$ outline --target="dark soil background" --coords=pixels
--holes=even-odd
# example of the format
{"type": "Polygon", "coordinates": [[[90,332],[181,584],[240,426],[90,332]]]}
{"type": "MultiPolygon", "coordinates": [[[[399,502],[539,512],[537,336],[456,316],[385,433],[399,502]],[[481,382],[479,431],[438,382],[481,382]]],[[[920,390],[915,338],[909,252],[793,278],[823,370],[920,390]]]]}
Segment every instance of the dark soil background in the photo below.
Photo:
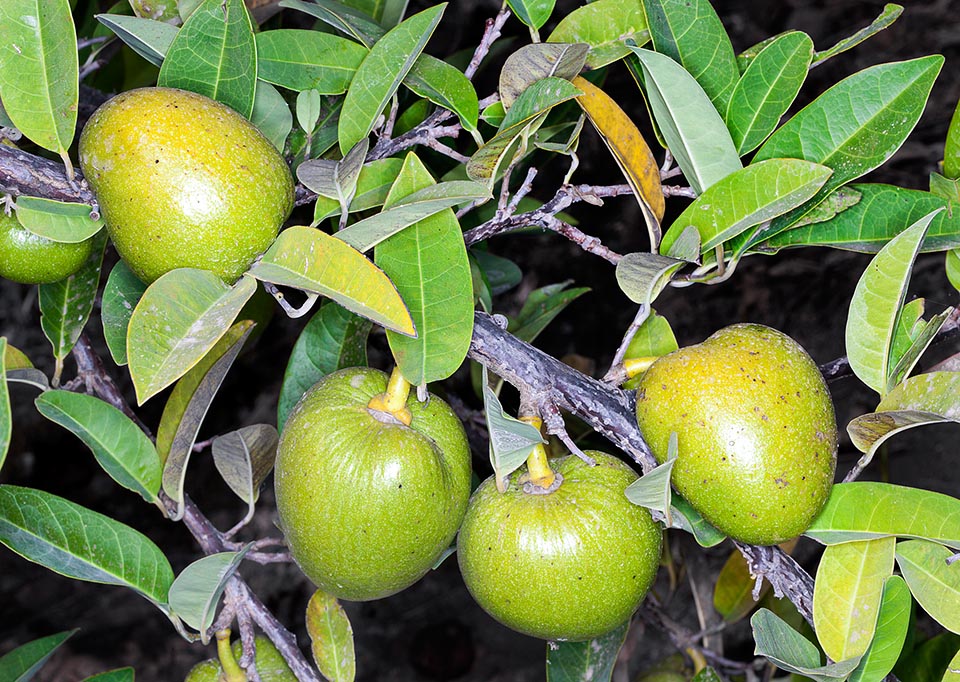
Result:
{"type": "MultiPolygon", "coordinates": [[[[214,651],[180,640],[164,617],[146,601],[122,589],[67,580],[0,548],[0,654],[37,637],[72,628],[80,629],[36,679],[71,682],[110,668],[134,666],[143,682],[181,680],[192,665],[214,651]]],[[[423,680],[516,681],[544,679],[544,642],[515,634],[494,622],[473,603],[463,586],[455,560],[449,560],[410,589],[380,602],[346,605],[356,636],[359,680],[423,680]]],[[[869,257],[838,251],[806,249],[744,260],[733,279],[719,286],[667,290],[657,302],[658,311],[670,320],[681,345],[698,342],[723,325],[743,320],[767,324],[794,336],[821,363],[842,355],[846,307],[869,257]]],[[[944,135],[960,93],[960,7],[950,0],[906,2],[905,14],[892,28],[812,72],[798,102],[797,109],[844,76],[873,64],[941,52],[948,58],[922,120],[900,152],[869,179],[922,189],[941,156],[944,135]]],[[[44,489],[114,517],[148,534],[166,553],[177,572],[198,557],[198,549],[183,526],[165,521],[155,509],[116,485],[99,470],[93,458],[72,436],[41,418],[32,407],[33,392],[14,385],[14,441],[0,481],[44,489]]],[[[490,243],[491,251],[515,259],[525,271],[524,283],[495,302],[501,312],[515,312],[531,288],[566,280],[593,289],[564,312],[537,342],[557,358],[574,353],[604,372],[635,309],[617,288],[612,267],[553,234],[500,237],[490,243]]],[[[865,0],[714,0],[738,51],[786,29],[805,30],[821,50],[873,20],[884,3],[865,0]]],[[[201,435],[201,439],[247,424],[273,421],[285,360],[303,323],[276,317],[257,346],[239,360],[215,402],[201,435]]],[[[957,429],[927,427],[896,439],[889,458],[889,479],[952,494],[957,493],[957,429]]],[[[306,642],[302,615],[312,588],[294,566],[246,564],[242,573],[278,616],[306,642]]],[[[49,372],[49,348],[40,331],[36,289],[1,281],[0,286],[0,332],[49,372]]],[[[610,199],[604,208],[576,207],[581,228],[621,254],[645,248],[643,223],[633,199],[610,199]]],[[[245,513],[243,508],[220,481],[206,452],[192,460],[187,490],[219,528],[229,528],[245,513]]],[[[444,20],[444,41],[433,52],[473,45],[498,6],[488,1],[453,0],[444,20]]],[[[946,281],[942,254],[920,257],[914,275],[913,294],[927,297],[929,313],[957,303],[957,294],[946,281]]],[[[629,664],[619,668],[616,680],[631,680],[648,664],[674,652],[664,635],[637,622],[628,640],[629,664]]],[[[573,181],[598,184],[622,182],[602,143],[590,131],[580,146],[581,166],[573,181]]],[[[731,550],[727,544],[704,553],[677,537],[673,552],[684,554],[699,596],[708,596],[713,575],[731,550]]],[[[854,379],[832,384],[840,425],[874,407],[873,396],[854,379]]],[[[619,101],[638,121],[645,117],[642,99],[623,67],[617,66],[607,82],[619,101]]],[[[266,484],[258,513],[243,537],[276,535],[271,484],[266,484]]],[[[694,630],[699,629],[687,580],[672,598],[671,614],[694,630]]],[[[566,166],[553,165],[540,175],[533,194],[548,199],[566,166]]],[[[741,625],[731,630],[726,654],[750,657],[753,647],[741,646],[749,632],[741,625]]],[[[477,406],[465,371],[448,383],[448,389],[477,406]]],[[[382,335],[373,337],[371,359],[384,365],[386,343],[382,335]]],[[[845,471],[858,456],[847,441],[841,447],[840,471],[845,471]]],[[[156,425],[163,401],[155,400],[142,411],[147,424],[156,425]]],[[[486,453],[475,453],[478,472],[484,477],[486,453]]],[[[801,544],[800,557],[815,557],[814,547],[801,544]]],[[[667,202],[673,216],[684,206],[681,199],[667,202]]],[[[522,37],[524,29],[512,20],[507,31],[522,37]]],[[[98,323],[87,330],[102,348],[98,323]]],[[[662,575],[656,590],[666,599],[666,578],[662,575]]],[[[562,0],[560,7],[568,12],[576,4],[562,0]]],[[[492,88],[492,69],[482,96],[492,88]]],[[[940,357],[958,349],[942,348],[940,357]]]]}

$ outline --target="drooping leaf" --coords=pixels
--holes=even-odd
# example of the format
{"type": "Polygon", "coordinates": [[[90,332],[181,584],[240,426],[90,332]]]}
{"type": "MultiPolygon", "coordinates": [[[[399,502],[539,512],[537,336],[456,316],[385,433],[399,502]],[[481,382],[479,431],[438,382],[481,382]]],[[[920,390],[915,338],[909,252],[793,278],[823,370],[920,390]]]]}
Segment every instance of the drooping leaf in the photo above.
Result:
{"type": "Polygon", "coordinates": [[[198,93],[219,101],[249,119],[253,110],[258,70],[256,45],[251,20],[243,0],[205,0],[186,21],[170,45],[161,67],[158,86],[178,88],[198,93]]]}
{"type": "Polygon", "coordinates": [[[59,361],[66,357],[72,349],[83,330],[92,310],[99,283],[101,266],[106,242],[105,232],[101,231],[95,238],[90,256],[81,268],[72,275],[60,281],[39,286],[39,302],[41,314],[41,326],[53,349],[54,357],[59,361]]]}
{"type": "Polygon", "coordinates": [[[734,50],[722,23],[708,0],[642,0],[655,52],[669,56],[695,78],[719,112],[725,112],[740,75],[734,50]]]}
{"type": "Polygon", "coordinates": [[[534,83],[544,78],[555,77],[570,80],[577,76],[583,67],[589,47],[584,44],[535,43],[520,48],[508,57],[500,73],[498,90],[503,107],[508,110],[522,93],[534,83]]]}
{"type": "Polygon", "coordinates": [[[548,642],[546,649],[546,682],[580,682],[587,680],[594,682],[610,682],[620,650],[625,642],[630,623],[628,621],[610,632],[597,638],[582,642],[548,642]]]}
{"type": "Polygon", "coordinates": [[[625,255],[618,263],[616,269],[617,281],[622,291],[634,302],[645,305],[650,305],[667,285],[677,271],[686,264],[686,261],[646,252],[639,252],[625,255]]]}
{"type": "Polygon", "coordinates": [[[360,43],[368,49],[384,35],[385,29],[373,20],[373,16],[356,10],[347,4],[326,0],[314,0],[308,3],[301,0],[281,0],[279,6],[298,10],[311,15],[336,29],[360,43]]]}
{"type": "Polygon", "coordinates": [[[408,309],[394,285],[383,272],[361,254],[343,241],[310,227],[296,226],[285,229],[259,262],[251,269],[250,274],[258,279],[327,296],[353,312],[388,328],[410,336],[417,333],[408,309]]]}
{"type": "Polygon", "coordinates": [[[191,563],[176,577],[169,590],[169,602],[172,609],[187,625],[199,631],[202,643],[207,643],[209,639],[207,632],[216,614],[217,606],[229,579],[235,572],[246,553],[249,549],[249,545],[239,552],[222,552],[206,556],[191,563]]]}
{"type": "Polygon", "coordinates": [[[754,162],[772,158],[801,158],[830,167],[834,173],[811,203],[776,219],[765,236],[769,237],[789,227],[832,191],[881,165],[898,149],[917,123],[935,79],[943,63],[943,57],[931,56],[907,61],[873,66],[850,76],[825,92],[779,128],[757,152],[754,162]]]}
{"type": "Polygon", "coordinates": [[[763,49],[752,61],[737,83],[725,114],[725,119],[739,154],[744,155],[757,148],[774,130],[795,99],[806,77],[813,55],[813,43],[809,36],[799,30],[780,35],[763,49]]]}
{"type": "Polygon", "coordinates": [[[104,335],[109,351],[116,364],[122,366],[127,364],[126,338],[129,322],[133,311],[147,287],[130,269],[124,261],[118,261],[109,275],[103,293],[101,307],[101,318],[104,335]]]}
{"type": "Polygon", "coordinates": [[[258,55],[258,77],[267,82],[296,91],[316,90],[321,94],[339,94],[345,92],[368,51],[355,42],[327,33],[296,29],[276,29],[258,33],[256,39],[258,55]]]}
{"type": "MultiPolygon", "coordinates": [[[[458,220],[450,208],[424,219],[379,244],[375,252],[375,261],[391,279],[408,307],[417,331],[416,339],[396,334],[388,330],[387,336],[391,351],[405,379],[413,385],[420,386],[449,377],[459,368],[466,356],[472,335],[473,323],[473,301],[472,280],[466,250],[458,220]]],[[[427,169],[414,153],[408,153],[404,166],[384,204],[388,209],[413,193],[437,186],[427,169]]]]}
{"type": "Polygon", "coordinates": [[[284,149],[286,139],[292,130],[293,118],[289,107],[277,89],[265,81],[257,80],[256,89],[251,121],[266,138],[282,153],[284,149]]]}
{"type": "Polygon", "coordinates": [[[256,280],[244,275],[232,288],[210,271],[194,269],[177,269],[164,274],[146,289],[130,318],[127,337],[127,353],[130,371],[139,405],[173,383],[198,363],[227,331],[243,306],[256,291],[256,280]]]}
{"type": "Polygon", "coordinates": [[[309,189],[320,195],[337,200],[341,213],[340,227],[345,226],[350,204],[356,192],[358,179],[369,147],[369,139],[363,138],[339,161],[320,159],[306,161],[298,166],[296,173],[299,180],[309,189]]]}
{"type": "Polygon", "coordinates": [[[90,448],[101,467],[120,485],[141,495],[146,501],[156,503],[161,481],[161,465],[154,445],[146,435],[132,420],[115,407],[95,397],[63,390],[43,392],[35,401],[38,411],[47,418],[72,432],[90,448]]]}
{"type": "Polygon", "coordinates": [[[667,525],[671,525],[671,510],[672,492],[670,480],[677,455],[677,438],[676,433],[671,433],[666,460],[629,485],[625,490],[626,497],[632,504],[659,511],[667,516],[667,525]]]}
{"type": "Polygon", "coordinates": [[[311,640],[311,647],[314,659],[321,673],[324,677],[332,682],[353,682],[356,672],[356,657],[352,627],[346,613],[335,597],[317,590],[309,600],[306,612],[306,628],[311,640]]]}
{"type": "Polygon", "coordinates": [[[64,576],[80,580],[128,587],[163,608],[167,601],[168,590],[173,580],[173,572],[167,559],[155,544],[139,532],[113,519],[46,492],[12,485],[0,485],[0,542],[24,558],[44,566],[64,576]]]}
{"type": "Polygon", "coordinates": [[[702,88],[686,70],[670,57],[652,51],[630,46],[641,67],[647,97],[654,117],[667,144],[694,190],[699,194],[723,177],[742,168],[738,154],[725,124],[702,88]]]}
{"type": "Polygon", "coordinates": [[[699,545],[706,548],[713,547],[727,539],[725,535],[706,521],[685,499],[678,495],[673,495],[671,513],[672,527],[681,529],[692,534],[699,545]]]}
{"type": "Polygon", "coordinates": [[[629,54],[629,50],[624,44],[624,40],[631,39],[638,45],[644,45],[649,39],[649,32],[642,4],[631,0],[597,0],[579,7],[562,18],[546,41],[550,43],[583,43],[591,46],[585,64],[591,69],[597,69],[623,58],[629,54]]]}
{"type": "Polygon", "coordinates": [[[927,228],[935,214],[929,214],[904,231],[885,246],[872,261],[858,283],[849,307],[845,336],[846,348],[851,368],[860,380],[883,396],[893,388],[891,381],[897,358],[892,355],[894,338],[906,295],[912,267],[927,228]]]}
{"type": "Polygon", "coordinates": [[[829,664],[825,666],[821,664],[820,652],[814,645],[775,614],[767,609],[761,608],[750,618],[756,645],[756,654],[764,656],[775,665],[785,671],[805,676],[817,682],[832,682],[845,679],[859,663],[859,658],[829,664]]]}
{"type": "Polygon", "coordinates": [[[25,644],[21,645],[0,657],[0,679],[12,682],[28,682],[43,666],[62,644],[78,631],[72,630],[34,640],[25,644]]]}
{"type": "Polygon", "coordinates": [[[79,94],[77,37],[68,0],[5,0],[0,5],[0,33],[3,37],[0,47],[0,94],[6,114],[18,130],[39,146],[59,154],[69,166],[68,150],[73,140],[77,121],[79,94]]]}
{"type": "Polygon", "coordinates": [[[7,380],[7,342],[6,337],[0,337],[0,470],[3,466],[9,449],[12,432],[12,417],[7,380]]]}
{"type": "Polygon", "coordinates": [[[887,536],[895,536],[931,540],[960,550],[960,500],[943,494],[921,489],[876,482],[852,482],[835,484],[824,508],[805,534],[823,544],[828,545],[887,536]]]}
{"type": "Polygon", "coordinates": [[[612,98],[584,78],[577,77],[572,82],[585,93],[577,99],[577,103],[581,106],[610,151],[634,192],[646,222],[652,244],[657,244],[660,236],[660,225],[665,209],[665,204],[658,165],[649,147],[636,126],[612,98]]]}
{"type": "Polygon", "coordinates": [[[903,6],[891,3],[887,3],[881,13],[871,24],[848,37],[841,40],[832,47],[825,50],[816,52],[812,66],[816,66],[831,58],[856,46],[893,24],[903,11],[903,6]]]}
{"type": "Polygon", "coordinates": [[[399,24],[375,43],[358,68],[344,100],[338,131],[340,148],[344,154],[372,131],[384,108],[391,99],[421,53],[439,22],[447,4],[441,4],[422,11],[399,24]]]}
{"type": "Polygon", "coordinates": [[[545,443],[539,429],[528,423],[514,418],[505,412],[496,394],[489,384],[487,368],[482,366],[482,377],[484,412],[489,438],[489,454],[498,490],[503,493],[506,489],[506,478],[523,464],[536,445],[545,443]]]}
{"type": "Polygon", "coordinates": [[[253,327],[253,322],[246,320],[232,326],[200,360],[178,381],[166,403],[157,432],[157,451],[163,464],[162,484],[164,491],[178,504],[177,517],[183,514],[183,490],[187,466],[199,429],[212,402],[223,380],[243,346],[253,327]]]}
{"type": "Polygon", "coordinates": [[[118,14],[97,14],[96,19],[116,34],[119,38],[139,55],[156,67],[160,67],[179,30],[176,26],[166,22],[141,17],[118,14]]]}
{"type": "Polygon", "coordinates": [[[261,485],[272,469],[275,461],[279,436],[277,430],[273,426],[265,424],[256,424],[241,428],[215,438],[212,443],[212,453],[215,465],[222,478],[236,495],[248,505],[248,511],[245,521],[249,521],[253,516],[255,503],[258,499],[261,485]]]}
{"type": "Polygon", "coordinates": [[[555,5],[555,0],[507,0],[507,4],[519,20],[532,29],[532,34],[537,37],[537,30],[544,25],[552,13],[555,5]]]}
{"type": "Polygon", "coordinates": [[[567,281],[542,287],[531,292],[527,297],[517,316],[510,321],[508,328],[511,334],[531,344],[554,318],[576,299],[591,290],[585,287],[567,288],[571,281],[567,281]]]}
{"type": "Polygon", "coordinates": [[[818,639],[825,653],[833,660],[840,661],[862,656],[867,650],[874,635],[885,582],[892,573],[894,560],[895,537],[885,537],[876,539],[852,542],[826,547],[817,569],[813,606],[814,625],[818,639]]]}
{"type": "Polygon", "coordinates": [[[76,243],[85,241],[102,229],[104,222],[99,218],[93,219],[90,205],[84,204],[62,202],[38,197],[20,196],[16,203],[16,217],[20,224],[31,232],[56,242],[76,243]]]}
{"type": "MultiPolygon", "coordinates": [[[[354,213],[382,206],[391,187],[402,167],[404,160],[397,158],[387,158],[378,160],[365,164],[361,170],[357,182],[357,189],[349,208],[350,212],[354,213]]],[[[340,208],[338,200],[318,196],[314,210],[314,224],[336,214],[340,208]]]]}
{"type": "Polygon", "coordinates": [[[859,665],[849,678],[850,682],[868,682],[874,680],[882,680],[893,668],[903,648],[910,622],[911,600],[910,592],[904,580],[899,576],[891,576],[885,580],[875,634],[859,665]]]}
{"type": "Polygon", "coordinates": [[[817,193],[833,172],[827,167],[797,159],[770,159],[733,172],[710,187],[687,207],[671,226],[660,245],[660,253],[667,253],[681,232],[692,225],[698,230],[701,242],[700,253],[707,253],[719,245],[800,205],[817,193]]]}
{"type": "Polygon", "coordinates": [[[914,597],[923,609],[947,630],[960,634],[960,565],[946,561],[955,553],[938,543],[921,540],[911,540],[898,543],[896,550],[896,560],[902,574],[914,597]]]}
{"type": "Polygon", "coordinates": [[[465,130],[476,134],[479,112],[477,95],[473,85],[459,69],[441,60],[422,53],[403,80],[403,84],[416,94],[456,114],[465,130]]]}

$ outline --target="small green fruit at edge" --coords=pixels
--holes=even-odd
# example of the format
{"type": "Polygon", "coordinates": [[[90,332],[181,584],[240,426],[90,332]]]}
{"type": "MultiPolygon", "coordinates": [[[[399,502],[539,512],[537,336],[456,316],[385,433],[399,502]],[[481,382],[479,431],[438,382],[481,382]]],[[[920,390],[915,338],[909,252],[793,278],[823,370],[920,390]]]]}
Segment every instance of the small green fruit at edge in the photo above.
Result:
{"type": "Polygon", "coordinates": [[[0,206],[0,276],[23,284],[39,284],[56,282],[76,272],[92,253],[92,239],[77,243],[60,243],[35,234],[23,227],[14,215],[7,215],[0,206]]]}
{"type": "Polygon", "coordinates": [[[644,374],[638,387],[636,412],[639,426],[659,463],[665,461],[671,431],[678,434],[678,454],[671,478],[676,488],[705,519],[732,538],[753,544],[772,545],[794,538],[806,530],[825,504],[833,483],[836,464],[837,432],[833,405],[825,382],[813,360],[794,340],[778,331],[758,324],[737,324],[720,330],[700,344],[675,351],[657,360],[644,374]]]}
{"type": "Polygon", "coordinates": [[[346,600],[363,601],[385,597],[406,588],[424,575],[451,543],[465,511],[470,491],[470,454],[463,427],[448,405],[433,395],[423,404],[408,395],[410,387],[396,370],[388,384],[386,374],[370,368],[350,368],[329,375],[313,386],[293,409],[282,432],[275,469],[275,490],[280,523],[292,554],[306,576],[325,592],[346,600]]]}
{"type": "Polygon", "coordinates": [[[288,166],[275,148],[250,122],[226,106],[199,94],[171,88],[141,88],[117,95],[99,108],[86,124],[79,141],[80,166],[95,193],[109,234],[122,258],[143,281],[150,283],[172,269],[189,267],[208,270],[233,283],[272,242],[293,207],[294,185],[288,166]]]}
{"type": "MultiPolygon", "coordinates": [[[[258,635],[255,639],[255,663],[262,682],[296,682],[296,677],[272,642],[266,636],[258,635]]],[[[223,669],[218,659],[208,659],[194,666],[185,678],[185,682],[220,682],[223,669]]],[[[232,652],[235,659],[239,660],[242,654],[242,645],[239,639],[232,644],[232,652]]]]}
{"type": "Polygon", "coordinates": [[[512,479],[504,493],[498,491],[493,476],[482,483],[473,495],[458,538],[458,560],[466,586],[479,605],[501,623],[522,633],[549,640],[586,640],[606,634],[630,618],[653,583],[660,560],[662,531],[646,509],[630,503],[623,492],[638,476],[616,457],[601,452],[587,451],[597,464],[592,466],[573,455],[549,461],[559,483],[551,485],[552,492],[528,492],[512,479]]]}

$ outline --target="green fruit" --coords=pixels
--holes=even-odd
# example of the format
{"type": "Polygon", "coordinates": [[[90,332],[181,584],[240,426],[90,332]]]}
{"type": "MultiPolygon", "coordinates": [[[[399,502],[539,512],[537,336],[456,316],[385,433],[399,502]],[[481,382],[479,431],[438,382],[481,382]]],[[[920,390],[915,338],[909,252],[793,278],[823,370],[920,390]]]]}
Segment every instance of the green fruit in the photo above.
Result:
{"type": "Polygon", "coordinates": [[[702,343],[676,351],[657,360],[643,376],[638,388],[636,413],[640,428],[659,463],[665,461],[671,431],[678,434],[678,455],[671,478],[677,490],[714,526],[729,536],[748,543],[770,545],[789,540],[805,531],[824,505],[833,483],[836,462],[837,432],[833,405],[826,384],[815,363],[795,341],[778,331],[757,324],[739,324],[722,329],[702,343]]]}
{"type": "Polygon", "coordinates": [[[382,598],[406,588],[425,574],[452,542],[465,510],[470,490],[470,455],[463,427],[449,406],[434,395],[424,404],[411,397],[405,403],[413,418],[407,427],[390,414],[367,407],[370,400],[386,391],[387,375],[369,368],[350,368],[331,374],[313,386],[293,409],[284,427],[276,462],[275,484],[280,523],[292,554],[305,574],[321,589],[342,599],[361,601],[382,598]]]}
{"type": "Polygon", "coordinates": [[[6,214],[0,206],[0,276],[18,282],[28,284],[38,284],[58,281],[76,272],[84,263],[92,252],[92,239],[77,243],[66,243],[56,242],[30,232],[20,224],[15,216],[6,214]]]}
{"type": "MultiPolygon", "coordinates": [[[[266,636],[258,635],[255,639],[255,663],[262,682],[296,682],[297,679],[278,650],[266,636]]],[[[219,682],[222,668],[218,659],[209,659],[199,663],[192,668],[185,679],[185,682],[219,682]]],[[[238,662],[242,654],[242,644],[240,640],[236,640],[232,646],[233,655],[238,662]]]]}
{"type": "Polygon", "coordinates": [[[592,467],[573,455],[549,461],[555,472],[563,478],[558,488],[547,494],[531,494],[512,481],[504,494],[498,491],[493,477],[487,479],[472,496],[458,539],[458,559],[465,584],[479,605],[501,623],[522,633],[550,640],[586,640],[605,634],[625,622],[636,610],[655,578],[661,554],[661,530],[647,510],[629,503],[623,490],[638,477],[628,466],[607,453],[588,451],[598,464],[592,467]]]}
{"type": "Polygon", "coordinates": [[[227,106],[192,92],[166,88],[145,88],[127,91],[109,100],[93,114],[80,136],[79,151],[82,171],[95,192],[110,236],[123,260],[147,284],[174,268],[206,268],[230,283],[238,278],[256,257],[271,244],[292,208],[294,187],[288,166],[272,144],[248,121],[227,106]]]}

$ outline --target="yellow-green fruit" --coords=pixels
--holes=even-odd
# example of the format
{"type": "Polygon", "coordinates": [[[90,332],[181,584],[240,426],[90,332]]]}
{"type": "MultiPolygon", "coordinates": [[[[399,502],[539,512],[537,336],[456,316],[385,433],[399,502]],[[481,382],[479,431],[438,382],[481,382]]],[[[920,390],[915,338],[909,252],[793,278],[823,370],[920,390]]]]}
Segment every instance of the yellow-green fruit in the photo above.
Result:
{"type": "Polygon", "coordinates": [[[369,400],[387,390],[387,375],[369,368],[350,368],[331,374],[313,386],[293,409],[283,429],[275,469],[276,500],[282,528],[292,554],[304,573],[321,589],[342,599],[360,601],[381,598],[405,589],[425,574],[451,543],[465,511],[470,491],[470,454],[463,427],[449,406],[434,395],[424,404],[411,397],[405,403],[413,418],[408,427],[388,413],[368,408],[369,400]]]}
{"type": "MultiPolygon", "coordinates": [[[[255,640],[255,661],[258,673],[263,682],[296,682],[297,679],[278,650],[266,636],[258,635],[255,640]]],[[[185,679],[185,682],[220,682],[222,670],[219,660],[215,659],[209,659],[199,663],[192,668],[185,679]]],[[[232,646],[234,657],[238,662],[242,654],[242,643],[237,639],[232,646]]]]}
{"type": "Polygon", "coordinates": [[[662,532],[647,510],[628,502],[624,490],[638,475],[618,459],[602,452],[588,451],[597,463],[593,467],[573,455],[549,461],[555,472],[563,478],[558,488],[547,494],[530,494],[512,480],[504,494],[499,492],[491,476],[473,494],[458,537],[458,560],[465,584],[477,603],[500,623],[525,634],[551,640],[587,640],[604,634],[623,624],[637,608],[654,580],[660,559],[662,532]]]}
{"type": "Polygon", "coordinates": [[[79,141],[80,166],[96,195],[110,235],[121,257],[142,280],[149,283],[172,269],[188,267],[210,270],[229,283],[237,279],[257,256],[271,244],[292,208],[294,185],[288,166],[273,145],[247,120],[223,104],[191,92],[167,88],[143,88],[122,93],[98,108],[85,127],[79,141]]]}
{"type": "Polygon", "coordinates": [[[837,432],[833,405],[825,381],[810,356],[790,337],[760,324],[739,324],[722,329],[702,343],[676,351],[657,360],[643,376],[638,388],[636,413],[640,428],[659,463],[666,460],[671,431],[678,434],[678,455],[671,477],[676,488],[710,523],[729,536],[747,543],[773,545],[803,534],[825,503],[833,482],[836,464],[837,432]]]}
{"type": "Polygon", "coordinates": [[[38,284],[58,281],[76,272],[91,254],[92,246],[92,239],[77,243],[60,243],[32,233],[21,225],[15,216],[6,214],[0,206],[0,276],[18,282],[28,284],[38,284]]]}

